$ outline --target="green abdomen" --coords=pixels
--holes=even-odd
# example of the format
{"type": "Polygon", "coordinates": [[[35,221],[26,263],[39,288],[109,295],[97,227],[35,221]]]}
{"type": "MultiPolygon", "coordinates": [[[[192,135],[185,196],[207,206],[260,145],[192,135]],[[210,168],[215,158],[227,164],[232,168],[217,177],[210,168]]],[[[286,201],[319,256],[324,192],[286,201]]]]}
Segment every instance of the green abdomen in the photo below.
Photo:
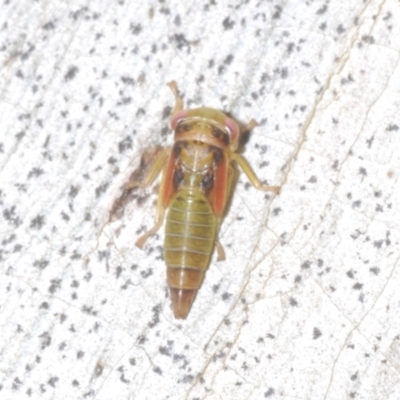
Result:
{"type": "Polygon", "coordinates": [[[174,311],[176,318],[186,318],[198,289],[201,285],[205,272],[208,267],[213,249],[216,236],[217,220],[207,199],[202,191],[182,188],[171,201],[166,219],[164,251],[164,256],[167,267],[167,279],[174,311]]]}

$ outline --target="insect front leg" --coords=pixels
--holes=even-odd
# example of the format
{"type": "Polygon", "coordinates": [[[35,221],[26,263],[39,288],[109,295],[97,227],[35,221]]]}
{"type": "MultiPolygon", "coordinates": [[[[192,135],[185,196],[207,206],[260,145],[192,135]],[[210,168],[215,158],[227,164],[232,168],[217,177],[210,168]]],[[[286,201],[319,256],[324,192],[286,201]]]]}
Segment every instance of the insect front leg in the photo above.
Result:
{"type": "Polygon", "coordinates": [[[239,166],[247,176],[251,183],[256,189],[264,191],[269,191],[274,193],[279,194],[280,190],[280,186],[271,186],[263,185],[262,183],[255,174],[248,163],[243,157],[236,153],[232,153],[234,154],[231,154],[231,158],[234,162],[235,160],[239,166]]]}
{"type": "Polygon", "coordinates": [[[169,86],[173,93],[175,97],[175,104],[174,109],[173,109],[171,114],[172,116],[177,112],[182,110],[183,108],[183,100],[179,93],[178,87],[176,81],[172,81],[167,84],[169,86]]]}
{"type": "Polygon", "coordinates": [[[242,133],[250,131],[257,126],[258,126],[258,123],[253,119],[251,119],[246,125],[242,126],[241,130],[241,134],[242,133]]]}

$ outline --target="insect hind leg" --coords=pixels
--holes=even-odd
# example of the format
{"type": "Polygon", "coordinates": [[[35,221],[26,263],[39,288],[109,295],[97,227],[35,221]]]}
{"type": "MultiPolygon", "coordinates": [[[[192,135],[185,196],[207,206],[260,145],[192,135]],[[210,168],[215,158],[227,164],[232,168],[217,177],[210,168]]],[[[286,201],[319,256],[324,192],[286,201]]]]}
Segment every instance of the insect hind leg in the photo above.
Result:
{"type": "Polygon", "coordinates": [[[217,252],[217,261],[222,261],[226,259],[226,256],[225,251],[222,245],[219,240],[218,238],[215,243],[215,245],[217,252]]]}
{"type": "MultiPolygon", "coordinates": [[[[138,187],[144,188],[149,186],[152,184],[166,164],[171,151],[169,148],[160,151],[155,160],[145,175],[144,179],[138,180],[134,179],[130,181],[125,184],[125,189],[128,190],[138,187]]],[[[163,188],[165,179],[163,178],[160,188],[160,193],[158,198],[156,216],[155,223],[153,227],[138,239],[135,243],[137,247],[142,248],[149,237],[155,234],[163,224],[165,209],[162,196],[163,188]]]]}
{"type": "Polygon", "coordinates": [[[144,245],[148,238],[156,233],[162,225],[164,220],[165,209],[164,208],[161,201],[159,199],[157,206],[157,211],[155,223],[153,227],[140,237],[138,239],[135,243],[135,245],[139,248],[143,248],[144,245]]]}

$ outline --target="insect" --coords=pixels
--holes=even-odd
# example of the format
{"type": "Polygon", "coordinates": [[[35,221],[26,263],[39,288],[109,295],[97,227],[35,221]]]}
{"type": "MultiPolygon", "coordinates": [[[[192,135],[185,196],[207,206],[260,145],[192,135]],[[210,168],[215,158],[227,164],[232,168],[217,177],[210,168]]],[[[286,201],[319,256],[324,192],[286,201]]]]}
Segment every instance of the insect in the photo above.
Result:
{"type": "Polygon", "coordinates": [[[125,185],[126,190],[138,187],[144,188],[152,184],[162,171],[162,177],[158,199],[156,217],[154,226],[137,240],[136,245],[141,249],[149,237],[157,232],[165,220],[164,257],[167,268],[167,279],[174,316],[178,319],[186,319],[203,280],[215,246],[219,260],[225,259],[225,252],[218,239],[218,231],[231,188],[233,173],[233,163],[237,164],[243,171],[256,189],[279,193],[279,186],[266,186],[261,183],[245,159],[236,152],[241,132],[248,131],[258,124],[252,119],[242,130],[237,123],[222,112],[212,108],[204,107],[188,110],[183,108],[183,100],[180,96],[176,82],[172,81],[168,84],[175,97],[175,105],[170,118],[170,123],[174,133],[174,145],[159,151],[145,177],[140,181],[132,180],[125,185]]]}

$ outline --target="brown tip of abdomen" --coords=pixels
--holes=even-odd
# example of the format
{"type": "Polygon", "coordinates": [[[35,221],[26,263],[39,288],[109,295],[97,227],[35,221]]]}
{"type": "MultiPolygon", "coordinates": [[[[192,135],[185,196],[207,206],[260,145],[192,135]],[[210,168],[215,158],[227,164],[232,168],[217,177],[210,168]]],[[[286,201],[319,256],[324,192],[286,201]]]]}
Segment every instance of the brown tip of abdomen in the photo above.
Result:
{"type": "Polygon", "coordinates": [[[197,293],[197,289],[182,289],[170,287],[170,295],[172,306],[173,312],[176,319],[186,319],[188,315],[192,305],[197,293]]]}

